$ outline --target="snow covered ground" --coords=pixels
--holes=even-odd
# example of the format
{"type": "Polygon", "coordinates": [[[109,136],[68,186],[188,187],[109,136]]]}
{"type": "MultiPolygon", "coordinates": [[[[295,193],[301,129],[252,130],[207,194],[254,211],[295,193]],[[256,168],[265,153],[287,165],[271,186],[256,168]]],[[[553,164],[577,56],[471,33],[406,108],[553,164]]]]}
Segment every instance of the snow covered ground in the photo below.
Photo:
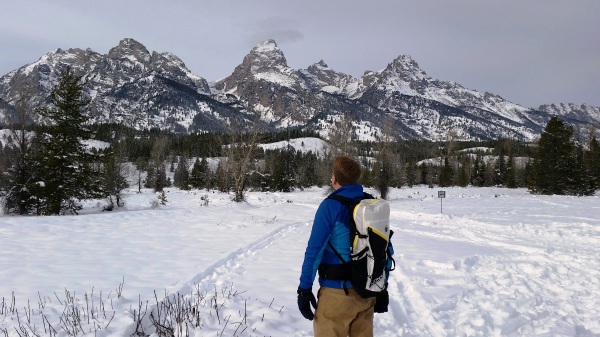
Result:
{"type": "MultiPolygon", "coordinates": [[[[34,335],[31,330],[42,336],[67,336],[67,328],[72,335],[105,336],[129,336],[137,332],[157,335],[149,315],[165,317],[169,313],[158,303],[188,303],[199,320],[187,319],[189,336],[312,336],[312,324],[301,316],[296,307],[296,291],[302,260],[314,213],[324,194],[321,188],[289,193],[248,193],[246,203],[232,203],[229,195],[204,191],[167,190],[167,205],[153,209],[151,205],[158,197],[150,191],[128,194],[126,208],[113,212],[101,212],[97,202],[87,203],[82,216],[30,217],[0,216],[0,336],[17,336],[34,335]]],[[[496,188],[449,188],[442,205],[434,188],[393,189],[390,199],[397,267],[390,279],[390,312],[375,317],[375,336],[600,336],[600,197],[534,196],[525,191],[496,188]]],[[[180,323],[179,327],[186,336],[186,326],[180,323]]]]}

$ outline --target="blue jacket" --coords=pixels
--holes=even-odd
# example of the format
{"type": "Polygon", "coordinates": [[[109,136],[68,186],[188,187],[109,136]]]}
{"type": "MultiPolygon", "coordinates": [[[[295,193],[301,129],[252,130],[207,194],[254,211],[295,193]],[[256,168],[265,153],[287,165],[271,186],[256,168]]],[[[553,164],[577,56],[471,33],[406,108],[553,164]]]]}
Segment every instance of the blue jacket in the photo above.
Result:
{"type": "MultiPolygon", "coordinates": [[[[331,249],[328,244],[329,241],[347,262],[350,254],[349,235],[349,221],[350,213],[347,207],[337,200],[325,199],[320,205],[316,213],[311,233],[305,254],[300,279],[300,288],[307,289],[311,289],[320,264],[342,264],[340,260],[331,249]]],[[[344,185],[330,195],[339,195],[358,200],[362,199],[363,195],[363,186],[359,184],[344,185]]],[[[319,278],[319,283],[321,287],[340,288],[344,288],[344,283],[346,283],[346,288],[352,288],[350,281],[328,280],[319,278]]]]}

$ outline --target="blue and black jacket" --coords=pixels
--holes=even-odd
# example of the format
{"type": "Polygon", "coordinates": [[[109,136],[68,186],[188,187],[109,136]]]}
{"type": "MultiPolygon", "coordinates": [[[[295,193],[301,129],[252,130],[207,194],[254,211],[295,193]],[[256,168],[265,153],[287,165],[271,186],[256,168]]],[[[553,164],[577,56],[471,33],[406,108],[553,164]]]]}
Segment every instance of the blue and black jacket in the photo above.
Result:
{"type": "MultiPolygon", "coordinates": [[[[306,250],[301,273],[299,287],[305,289],[311,289],[319,268],[320,264],[342,264],[342,262],[329,245],[329,242],[346,262],[350,260],[350,246],[349,242],[350,232],[350,227],[349,223],[351,214],[348,210],[347,206],[337,200],[329,199],[325,199],[320,205],[316,213],[311,233],[306,250]]],[[[358,201],[364,198],[363,185],[358,184],[344,185],[329,195],[338,195],[358,201]]],[[[332,288],[345,289],[353,287],[349,281],[325,279],[320,277],[319,282],[320,286],[332,288]]],[[[393,255],[393,248],[391,252],[393,255]]]]}

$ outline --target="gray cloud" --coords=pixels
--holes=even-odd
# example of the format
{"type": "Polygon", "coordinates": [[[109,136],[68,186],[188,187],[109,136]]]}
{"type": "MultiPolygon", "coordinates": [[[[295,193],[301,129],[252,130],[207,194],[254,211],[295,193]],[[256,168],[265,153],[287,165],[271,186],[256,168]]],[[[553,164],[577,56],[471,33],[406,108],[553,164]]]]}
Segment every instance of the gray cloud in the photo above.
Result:
{"type": "Polygon", "coordinates": [[[269,39],[274,39],[278,44],[283,45],[292,42],[300,41],[304,38],[301,32],[291,29],[285,30],[277,30],[269,31],[257,32],[252,35],[251,41],[253,46],[262,41],[269,39]]]}

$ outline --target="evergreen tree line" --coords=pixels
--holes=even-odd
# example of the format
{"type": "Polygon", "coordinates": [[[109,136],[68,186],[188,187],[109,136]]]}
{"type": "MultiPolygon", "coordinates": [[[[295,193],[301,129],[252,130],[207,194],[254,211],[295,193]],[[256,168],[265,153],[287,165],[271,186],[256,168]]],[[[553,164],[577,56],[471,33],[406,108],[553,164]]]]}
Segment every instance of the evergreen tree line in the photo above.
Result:
{"type": "Polygon", "coordinates": [[[532,193],[549,194],[592,195],[600,186],[600,145],[592,135],[587,143],[573,140],[573,127],[555,117],[550,120],[536,145],[512,140],[502,140],[479,142],[463,142],[451,140],[444,142],[416,141],[391,141],[389,137],[379,142],[361,142],[351,139],[352,124],[347,121],[327,138],[332,147],[323,154],[299,151],[290,146],[274,150],[263,150],[258,144],[303,137],[319,137],[316,133],[298,130],[273,133],[264,133],[239,128],[227,133],[180,134],[157,130],[136,130],[113,124],[90,125],[82,112],[89,102],[82,94],[81,80],[67,68],[51,95],[53,109],[39,109],[39,113],[52,122],[47,126],[32,126],[25,123],[25,111],[21,111],[19,123],[12,125],[12,145],[1,148],[0,168],[3,173],[0,179],[0,195],[5,214],[34,214],[41,215],[77,213],[81,208],[80,200],[107,198],[107,211],[123,205],[123,192],[133,182],[138,189],[149,188],[160,191],[169,186],[185,189],[216,189],[223,192],[233,192],[235,202],[244,200],[244,190],[286,191],[313,186],[329,186],[332,159],[339,154],[351,155],[361,160],[364,171],[361,182],[366,186],[376,188],[385,199],[390,188],[422,184],[441,187],[460,186],[478,186],[527,187],[532,193]],[[102,140],[110,146],[92,150],[83,142],[90,139],[102,140]]]}

